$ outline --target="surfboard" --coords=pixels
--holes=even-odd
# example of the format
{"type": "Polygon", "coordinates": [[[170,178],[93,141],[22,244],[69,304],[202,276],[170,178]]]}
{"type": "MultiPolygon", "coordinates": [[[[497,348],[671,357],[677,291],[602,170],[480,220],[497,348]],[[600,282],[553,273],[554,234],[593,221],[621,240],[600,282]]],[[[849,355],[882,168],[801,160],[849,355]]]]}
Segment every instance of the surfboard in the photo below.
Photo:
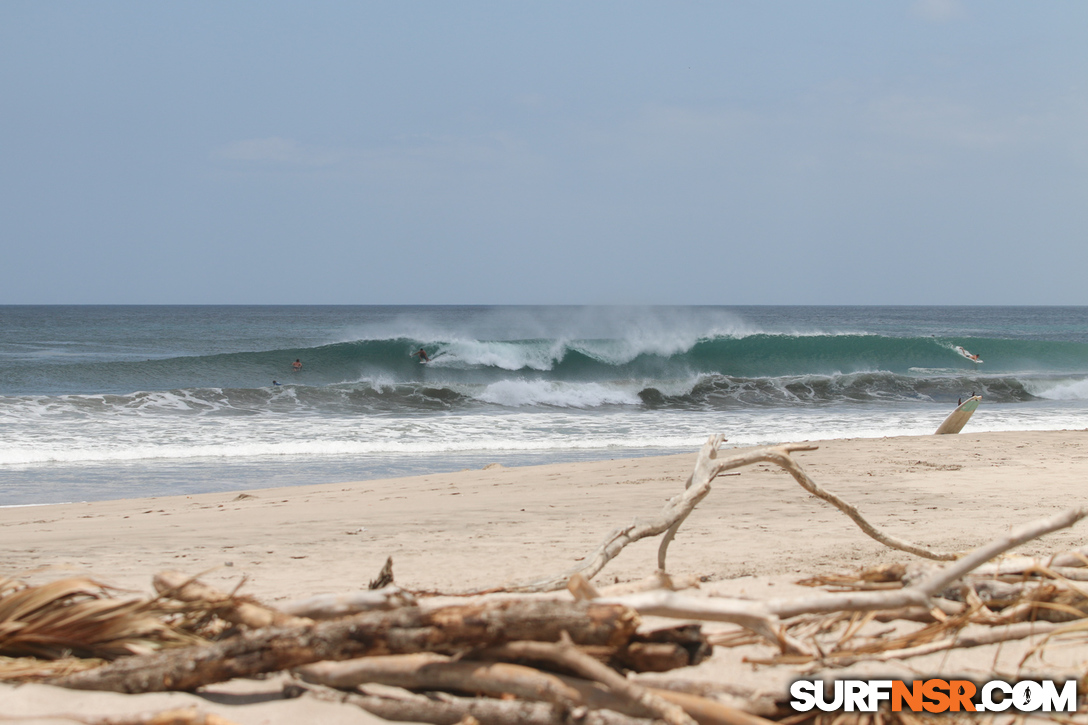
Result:
{"type": "Polygon", "coordinates": [[[960,432],[978,407],[983,396],[975,396],[970,398],[957,407],[942,423],[935,432],[935,435],[946,434],[955,434],[960,432]]]}
{"type": "Polygon", "coordinates": [[[969,360],[978,364],[982,364],[984,362],[980,359],[979,359],[964,348],[960,346],[955,346],[954,350],[963,357],[969,360]]]}

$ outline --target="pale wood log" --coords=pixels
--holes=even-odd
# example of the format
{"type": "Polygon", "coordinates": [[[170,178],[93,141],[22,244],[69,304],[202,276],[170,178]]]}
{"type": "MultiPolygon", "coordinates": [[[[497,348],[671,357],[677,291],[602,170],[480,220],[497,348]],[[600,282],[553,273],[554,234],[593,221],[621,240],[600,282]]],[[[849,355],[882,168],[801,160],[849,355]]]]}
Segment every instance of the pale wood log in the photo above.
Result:
{"type": "MultiPolygon", "coordinates": [[[[565,697],[574,700],[579,707],[611,710],[631,716],[651,716],[655,712],[642,703],[647,695],[679,707],[702,725],[770,725],[770,721],[696,695],[653,688],[643,688],[605,668],[614,684],[623,687],[628,694],[621,696],[587,679],[544,673],[525,667],[492,662],[456,661],[433,654],[365,658],[344,662],[323,662],[297,668],[294,673],[306,682],[344,689],[374,683],[414,690],[440,689],[482,693],[496,696],[506,693],[537,700],[543,699],[569,706],[569,702],[560,702],[540,695],[557,681],[566,686],[565,697]]],[[[570,669],[582,666],[557,645],[531,642],[517,643],[476,653],[480,657],[501,656],[522,659],[545,660],[570,669]]]]}
{"type": "Polygon", "coordinates": [[[351,704],[386,720],[431,723],[438,725],[456,725],[471,716],[482,725],[655,725],[655,720],[636,718],[605,710],[581,710],[567,711],[550,703],[484,698],[464,698],[443,694],[436,697],[426,697],[407,693],[393,697],[386,694],[343,692],[318,685],[308,684],[300,686],[307,694],[323,700],[351,704]]]}
{"type": "Polygon", "coordinates": [[[289,615],[257,603],[234,597],[179,571],[166,570],[160,572],[153,577],[153,585],[159,595],[185,602],[206,602],[212,604],[221,604],[222,608],[218,612],[219,616],[228,621],[255,629],[272,626],[300,626],[311,623],[311,620],[289,615]]]}
{"type": "Polygon", "coordinates": [[[961,602],[952,602],[945,600],[935,600],[938,604],[938,616],[935,616],[933,609],[919,606],[906,607],[879,611],[874,618],[877,622],[891,622],[897,620],[915,621],[921,623],[932,623],[938,621],[939,614],[950,615],[962,614],[966,607],[961,602]]]}
{"type": "Polygon", "coordinates": [[[416,599],[414,595],[396,586],[387,586],[386,588],[333,595],[321,595],[285,603],[279,606],[280,611],[290,615],[317,620],[331,619],[369,611],[388,610],[416,604],[416,599]]]}
{"type": "Polygon", "coordinates": [[[575,573],[565,586],[576,600],[589,600],[638,592],[665,589],[676,591],[686,589],[699,588],[700,578],[692,575],[680,576],[673,576],[659,569],[649,576],[637,581],[611,585],[598,588],[594,585],[581,573],[575,573]]]}
{"type": "MultiPolygon", "coordinates": [[[[1077,568],[1065,566],[1055,566],[1051,567],[1039,567],[1027,568],[1023,572],[1007,573],[999,575],[1007,579],[1015,578],[1020,579],[1026,576],[1040,575],[1041,576],[1056,579],[1065,579],[1070,581],[1083,582],[1088,581],[1088,568],[1077,568]]],[[[976,577],[973,573],[972,577],[976,577]]]]}
{"type": "Polygon", "coordinates": [[[173,690],[192,690],[207,684],[290,668],[322,660],[341,660],[364,656],[432,651],[449,654],[533,637],[556,642],[565,631],[579,644],[621,646],[629,641],[637,628],[638,616],[630,610],[616,605],[536,600],[511,600],[445,607],[427,611],[411,606],[387,612],[371,612],[300,627],[274,627],[252,631],[206,646],[179,649],[125,658],[97,669],[46,681],[51,684],[77,689],[107,690],[132,693],[173,690]]]}
{"type": "MultiPolygon", "coordinates": [[[[726,622],[740,625],[759,635],[783,651],[807,655],[814,655],[814,650],[789,635],[782,626],[780,617],[762,601],[721,598],[696,598],[665,590],[597,599],[601,602],[622,603],[644,615],[680,619],[726,622]]],[[[806,600],[819,597],[805,597],[806,600]]]]}
{"type": "Polygon", "coordinates": [[[66,720],[83,725],[237,725],[232,721],[214,714],[204,714],[193,708],[181,708],[147,714],[110,717],[91,717],[74,714],[64,714],[10,717],[0,714],[0,721],[27,722],[38,720],[66,720]]]}
{"type": "Polygon", "coordinates": [[[689,694],[713,700],[750,714],[765,717],[775,716],[778,712],[778,703],[781,693],[777,690],[763,690],[726,681],[688,680],[679,678],[673,674],[665,675],[657,673],[631,675],[632,680],[658,691],[662,690],[689,694]]]}
{"type": "Polygon", "coordinates": [[[658,697],[682,708],[700,725],[772,725],[773,721],[734,707],[700,696],[684,692],[647,687],[647,690],[658,697]]]}
{"type": "Polygon", "coordinates": [[[304,682],[346,690],[368,684],[377,684],[415,691],[449,691],[480,694],[495,697],[510,695],[524,699],[549,702],[568,710],[578,707],[611,710],[633,716],[650,717],[653,713],[625,698],[618,697],[602,686],[586,680],[542,671],[528,666],[503,662],[457,659],[427,653],[423,655],[407,655],[363,658],[341,662],[320,662],[297,668],[292,672],[304,682]]]}
{"type": "Polygon", "coordinates": [[[563,635],[558,643],[531,641],[511,642],[484,650],[479,656],[497,656],[505,658],[526,658],[546,661],[569,670],[582,677],[602,684],[615,694],[645,708],[647,712],[671,725],[696,725],[682,708],[657,696],[577,649],[568,636],[563,635]]]}
{"type": "Polygon", "coordinates": [[[1088,546],[1046,557],[1015,556],[999,560],[978,568],[974,573],[979,576],[987,577],[1016,574],[1022,574],[1043,567],[1053,569],[1057,567],[1084,568],[1088,567],[1088,546]]]}
{"type": "Polygon", "coordinates": [[[293,673],[305,682],[346,689],[365,684],[380,684],[412,690],[436,690],[483,694],[493,697],[511,695],[519,698],[553,703],[567,709],[586,705],[586,695],[560,676],[521,665],[492,661],[454,660],[450,658],[428,654],[361,658],[344,662],[320,662],[294,669],[293,673]]]}

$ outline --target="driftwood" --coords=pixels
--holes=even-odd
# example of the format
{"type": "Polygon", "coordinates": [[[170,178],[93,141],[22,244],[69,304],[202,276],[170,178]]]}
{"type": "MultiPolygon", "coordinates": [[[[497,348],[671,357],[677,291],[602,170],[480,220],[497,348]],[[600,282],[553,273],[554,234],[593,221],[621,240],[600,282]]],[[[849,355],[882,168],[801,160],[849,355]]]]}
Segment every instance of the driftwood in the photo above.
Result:
{"type": "Polygon", "coordinates": [[[440,693],[430,697],[404,692],[393,694],[386,690],[379,694],[368,692],[345,692],[314,684],[296,685],[298,691],[323,700],[351,704],[386,720],[432,723],[436,725],[453,725],[470,722],[469,717],[482,725],[656,725],[654,720],[630,717],[608,710],[588,710],[581,708],[570,711],[551,703],[482,697],[466,698],[440,693]]]}
{"type": "MultiPolygon", "coordinates": [[[[459,606],[419,607],[414,596],[396,587],[293,602],[276,611],[209,588],[180,574],[157,578],[156,588],[171,598],[213,605],[204,609],[253,629],[213,644],[127,658],[95,670],[54,677],[46,682],[74,688],[136,692],[189,689],[242,676],[292,669],[311,684],[296,686],[313,696],[350,703],[386,719],[441,723],[630,725],[654,722],[767,725],[751,711],[772,714],[777,703],[765,693],[723,693],[741,699],[742,708],[728,707],[703,683],[663,690],[665,683],[625,677],[609,667],[664,670],[697,662],[707,638],[674,633],[655,640],[636,633],[638,614],[735,623],[749,631],[721,632],[714,641],[724,646],[769,642],[781,652],[773,658],[746,657],[753,663],[839,667],[856,662],[901,659],[1029,637],[1083,630],[1088,589],[1074,583],[1088,575],[1088,547],[1052,557],[1016,557],[992,561],[1012,548],[1088,517],[1088,508],[1075,509],[1019,528],[958,558],[888,536],[869,524],[854,507],[818,486],[790,456],[815,447],[801,444],[777,446],[719,458],[720,435],[705,444],[683,493],[670,500],[658,517],[614,530],[575,572],[513,588],[530,592],[567,586],[579,603],[533,600],[482,600],[459,606]],[[679,594],[665,570],[667,548],[683,523],[710,491],[710,482],[727,470],[762,461],[781,466],[807,491],[844,511],[867,535],[895,549],[951,563],[884,567],[852,580],[844,576],[825,578],[837,591],[758,601],[679,594]],[[594,586],[589,580],[633,541],[661,534],[653,591],[629,593],[594,586]],[[908,618],[929,621],[930,626],[904,633],[874,624],[879,620],[908,618]],[[1022,621],[1048,615],[1080,619],[1074,626],[1022,621]],[[429,692],[422,697],[395,687],[429,692]],[[456,697],[448,692],[492,697],[456,697]],[[328,685],[351,691],[331,692],[328,685]]],[[[387,565],[374,584],[391,580],[391,559],[387,565]]]]}
{"type": "MultiPolygon", "coordinates": [[[[541,672],[533,668],[493,661],[456,660],[431,654],[369,658],[333,663],[327,662],[304,666],[294,671],[304,682],[348,690],[367,684],[379,684],[420,691],[447,690],[498,695],[509,694],[528,699],[547,701],[567,708],[586,707],[595,710],[609,710],[634,717],[651,717],[657,714],[665,715],[673,707],[679,707],[701,723],[736,725],[769,725],[767,720],[694,694],[644,687],[606,668],[598,673],[582,670],[583,675],[598,675],[612,683],[601,683],[598,677],[577,677],[541,672]]],[[[472,657],[498,657],[549,661],[570,670],[579,668],[577,650],[565,651],[563,645],[520,642],[476,653],[472,657]]],[[[685,722],[675,710],[665,717],[666,721],[685,722]]]]}
{"type": "Polygon", "coordinates": [[[376,590],[386,588],[394,583],[393,566],[393,558],[389,556],[376,578],[368,583],[368,590],[376,590]]]}
{"type": "Polygon", "coordinates": [[[708,439],[699,453],[693,474],[686,483],[684,492],[670,499],[660,513],[653,519],[639,520],[610,532],[599,546],[585,558],[583,563],[558,575],[506,587],[507,592],[542,592],[565,588],[572,576],[579,574],[589,580],[598,573],[628,545],[644,538],[663,535],[658,552],[658,569],[665,571],[667,549],[680,527],[695,508],[710,492],[710,485],[715,478],[729,470],[762,462],[770,462],[782,467],[809,493],[830,503],[851,518],[865,534],[889,547],[929,559],[949,561],[956,558],[956,554],[934,551],[885,533],[867,521],[854,506],[816,484],[791,456],[791,452],[815,450],[817,446],[806,444],[791,444],[755,449],[719,459],[719,447],[725,439],[719,434],[708,439]]]}
{"type": "Polygon", "coordinates": [[[628,680],[611,669],[578,650],[567,636],[563,635],[557,644],[533,641],[513,642],[486,650],[480,655],[507,658],[521,658],[545,661],[571,671],[582,677],[602,684],[614,694],[644,709],[645,713],[663,720],[670,725],[695,725],[693,721],[681,707],[660,698],[645,688],[628,680]]]}
{"type": "Polygon", "coordinates": [[[654,713],[625,698],[616,696],[607,689],[587,680],[543,671],[527,666],[496,661],[461,660],[428,653],[424,654],[364,658],[343,662],[323,662],[296,668],[293,672],[305,682],[348,690],[365,684],[377,684],[417,691],[446,691],[481,694],[493,697],[512,696],[527,700],[547,702],[569,711],[581,707],[597,710],[604,709],[639,717],[653,717],[654,713]]]}
{"type": "Polygon", "coordinates": [[[766,718],[776,715],[779,711],[778,703],[781,693],[774,691],[742,686],[729,681],[690,680],[674,674],[649,673],[631,675],[631,679],[667,697],[666,693],[676,693],[682,695],[694,695],[704,699],[710,699],[738,711],[766,718]]]}
{"type": "MultiPolygon", "coordinates": [[[[83,725],[237,725],[232,721],[214,714],[204,714],[193,708],[184,708],[143,715],[96,718],[73,714],[59,714],[32,718],[24,716],[9,719],[24,723],[35,719],[66,720],[83,725]]],[[[0,722],[8,720],[8,716],[0,715],[0,722]]]]}
{"type": "Polygon", "coordinates": [[[1088,545],[1074,550],[1056,554],[1046,558],[1022,556],[1010,557],[978,568],[975,573],[981,576],[994,576],[1023,574],[1043,567],[1053,570],[1066,567],[1073,568],[1081,568],[1088,567],[1088,545]]]}
{"type": "Polygon", "coordinates": [[[676,618],[731,622],[747,628],[779,646],[783,651],[810,654],[809,649],[790,639],[781,628],[781,620],[804,614],[836,612],[886,610],[920,606],[932,610],[932,598],[975,569],[1008,550],[1048,533],[1067,527],[1088,516],[1088,508],[1077,508],[1021,527],[969,553],[961,559],[933,571],[915,585],[897,590],[870,591],[816,594],[809,596],[758,601],[717,598],[696,598],[669,591],[656,591],[598,600],[630,607],[641,614],[676,618]]]}
{"type": "Polygon", "coordinates": [[[556,642],[564,631],[578,644],[619,646],[630,640],[639,621],[635,613],[623,606],[535,600],[520,600],[452,606],[423,612],[419,607],[405,607],[388,612],[365,613],[346,618],[299,627],[273,627],[248,632],[208,646],[183,648],[155,654],[129,657],[106,666],[47,682],[75,689],[106,690],[128,693],[195,689],[203,685],[287,669],[322,660],[340,660],[366,656],[431,651],[450,654],[527,638],[556,642]]]}
{"type": "Polygon", "coordinates": [[[1013,641],[1055,632],[1060,625],[1048,622],[1023,622],[1021,623],[992,628],[986,631],[965,634],[961,632],[952,637],[908,648],[896,649],[866,655],[849,653],[831,654],[837,666],[845,666],[862,661],[886,661],[921,656],[952,649],[966,649],[1004,642],[1013,641]]]}
{"type": "Polygon", "coordinates": [[[384,588],[336,595],[322,595],[288,602],[279,606],[279,610],[290,615],[317,620],[333,619],[363,612],[389,610],[416,604],[416,596],[395,586],[388,586],[384,588]]]}
{"type": "Polygon", "coordinates": [[[202,602],[219,605],[218,614],[226,621],[256,629],[273,626],[299,626],[311,623],[311,620],[290,615],[241,598],[234,597],[181,572],[168,570],[157,573],[153,578],[153,585],[159,595],[185,602],[202,602]]]}

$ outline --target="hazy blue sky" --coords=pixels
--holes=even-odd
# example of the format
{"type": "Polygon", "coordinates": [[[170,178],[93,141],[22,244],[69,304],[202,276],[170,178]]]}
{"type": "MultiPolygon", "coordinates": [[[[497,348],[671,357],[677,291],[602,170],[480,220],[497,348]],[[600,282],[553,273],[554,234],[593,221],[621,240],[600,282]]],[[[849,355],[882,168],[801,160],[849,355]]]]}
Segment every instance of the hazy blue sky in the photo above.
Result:
{"type": "Polygon", "coordinates": [[[66,2],[2,0],[0,9],[0,303],[287,303],[1088,304],[1088,2],[916,1],[794,2],[66,2]]]}

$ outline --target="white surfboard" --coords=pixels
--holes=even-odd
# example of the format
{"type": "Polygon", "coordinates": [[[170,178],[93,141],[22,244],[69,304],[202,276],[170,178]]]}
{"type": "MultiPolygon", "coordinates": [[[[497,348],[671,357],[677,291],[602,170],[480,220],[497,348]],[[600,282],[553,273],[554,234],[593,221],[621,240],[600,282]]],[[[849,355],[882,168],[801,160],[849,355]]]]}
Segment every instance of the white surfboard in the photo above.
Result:
{"type": "Polygon", "coordinates": [[[964,348],[960,346],[955,346],[954,350],[963,357],[969,360],[978,364],[982,364],[983,362],[978,356],[972,354],[964,348]]]}
{"type": "Polygon", "coordinates": [[[978,407],[983,396],[974,396],[965,401],[954,410],[942,423],[934,433],[938,435],[943,434],[955,434],[960,432],[978,407]]]}

